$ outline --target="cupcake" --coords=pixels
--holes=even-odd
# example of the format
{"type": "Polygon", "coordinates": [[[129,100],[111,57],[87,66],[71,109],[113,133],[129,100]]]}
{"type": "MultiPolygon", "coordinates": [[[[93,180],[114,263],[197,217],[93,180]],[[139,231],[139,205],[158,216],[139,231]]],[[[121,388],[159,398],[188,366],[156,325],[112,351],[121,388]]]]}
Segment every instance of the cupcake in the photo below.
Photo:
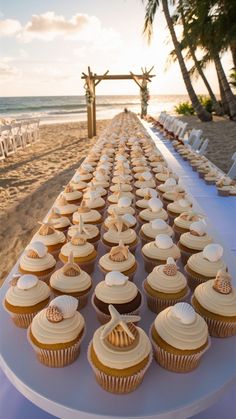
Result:
{"type": "Polygon", "coordinates": [[[155,240],[156,236],[160,234],[165,234],[171,237],[173,237],[173,232],[172,227],[167,224],[164,220],[160,219],[156,219],[154,220],[149,222],[142,225],[139,234],[142,241],[143,246],[144,245],[149,242],[155,240]]]}
{"type": "Polygon", "coordinates": [[[134,252],[135,252],[137,244],[138,244],[138,239],[137,235],[135,231],[129,227],[129,223],[123,218],[119,216],[115,216],[109,223],[108,225],[108,229],[103,235],[103,239],[102,237],[103,244],[109,248],[113,246],[118,244],[121,240],[123,241],[125,245],[129,245],[130,249],[134,252]]]}
{"type": "Polygon", "coordinates": [[[47,248],[48,252],[54,256],[56,259],[58,256],[61,248],[66,242],[67,241],[65,236],[63,232],[56,230],[52,224],[53,223],[47,222],[49,223],[38,223],[42,225],[41,226],[37,233],[33,236],[33,241],[38,241],[44,243],[44,244],[47,248]]]}
{"type": "MultiPolygon", "coordinates": [[[[137,226],[137,221],[136,217],[130,214],[125,214],[120,217],[126,222],[126,223],[129,228],[136,228],[137,226]]],[[[117,215],[115,211],[113,211],[111,215],[110,215],[104,220],[103,227],[106,230],[110,229],[109,228],[109,226],[112,220],[116,219],[117,215]]]]}
{"type": "Polygon", "coordinates": [[[104,172],[106,171],[100,170],[96,172],[93,179],[93,182],[95,186],[100,186],[106,189],[109,188],[110,182],[109,175],[108,175],[104,172]]]}
{"type": "Polygon", "coordinates": [[[143,188],[154,188],[156,187],[156,183],[153,177],[153,176],[150,171],[145,171],[147,172],[139,173],[138,174],[138,180],[134,182],[134,186],[138,189],[143,188]]]}
{"type": "Polygon", "coordinates": [[[128,315],[122,315],[111,305],[109,308],[111,319],[107,324],[102,326],[95,331],[93,338],[89,345],[88,352],[88,359],[99,385],[105,390],[114,393],[128,393],[134,391],[140,385],[147,370],[152,360],[152,351],[149,339],[145,332],[140,328],[132,324],[140,320],[140,316],[128,315]]]}
{"type": "Polygon", "coordinates": [[[110,204],[117,204],[120,198],[127,198],[131,200],[131,203],[134,198],[134,194],[131,192],[124,192],[120,190],[119,190],[115,192],[114,193],[109,195],[107,199],[107,200],[109,203],[110,204]]]}
{"type": "Polygon", "coordinates": [[[182,263],[186,264],[190,256],[203,250],[208,244],[212,243],[213,239],[206,232],[207,227],[205,222],[202,220],[194,222],[190,226],[190,231],[181,235],[178,244],[181,254],[182,263]]]}
{"type": "Polygon", "coordinates": [[[129,246],[124,245],[121,239],[118,246],[113,246],[110,251],[110,252],[102,256],[99,260],[99,268],[105,275],[109,272],[113,271],[117,271],[122,273],[126,276],[128,276],[130,280],[132,280],[137,268],[137,264],[134,256],[129,250],[129,246]]]}
{"type": "Polygon", "coordinates": [[[190,210],[182,213],[177,217],[174,220],[173,228],[175,235],[175,239],[178,241],[180,237],[183,233],[189,232],[190,226],[192,223],[197,221],[204,220],[204,216],[195,212],[190,210]]]}
{"type": "Polygon", "coordinates": [[[232,287],[230,274],[229,274],[226,269],[218,271],[215,279],[210,280],[197,286],[192,297],[192,304],[194,308],[205,320],[208,325],[210,335],[216,337],[228,337],[236,334],[236,289],[232,287]]]}
{"type": "Polygon", "coordinates": [[[125,183],[119,182],[121,183],[119,183],[112,185],[111,184],[110,191],[113,193],[118,191],[125,192],[131,192],[133,188],[132,185],[125,183]]]}
{"type": "Polygon", "coordinates": [[[128,197],[121,197],[120,199],[119,197],[117,204],[115,204],[109,205],[107,212],[110,215],[115,211],[117,215],[121,215],[128,214],[134,215],[135,213],[135,212],[134,208],[131,207],[132,203],[132,199],[131,199],[128,197]]]}
{"type": "Polygon", "coordinates": [[[180,251],[178,247],[174,244],[170,236],[164,234],[160,234],[156,236],[155,241],[150,242],[146,244],[142,247],[142,255],[144,259],[145,265],[145,269],[149,274],[156,265],[160,265],[166,263],[168,257],[172,257],[174,260],[178,260],[180,257],[180,251]]]}
{"type": "Polygon", "coordinates": [[[109,304],[111,304],[117,309],[120,314],[138,314],[141,304],[142,300],[142,296],[136,285],[133,282],[129,281],[129,277],[117,271],[112,271],[107,273],[104,281],[99,282],[95,288],[94,294],[92,298],[92,303],[94,307],[97,314],[98,320],[103,324],[110,320],[109,308],[109,304]]]}
{"type": "Polygon", "coordinates": [[[73,188],[78,191],[83,191],[86,187],[87,189],[87,182],[82,180],[82,176],[80,174],[76,173],[73,177],[70,183],[73,188]]]}
{"type": "Polygon", "coordinates": [[[69,218],[70,221],[72,218],[73,213],[78,209],[78,207],[77,205],[68,203],[65,197],[61,194],[57,200],[56,201],[55,205],[58,209],[61,215],[62,215],[69,218]]]}
{"type": "Polygon", "coordinates": [[[168,307],[177,303],[177,302],[184,301],[188,297],[189,291],[187,284],[187,281],[183,274],[179,271],[177,266],[173,258],[169,257],[166,264],[157,266],[152,271],[143,282],[143,289],[145,293],[147,301],[147,304],[150,310],[157,313],[168,307]]]}
{"type": "Polygon", "coordinates": [[[210,185],[214,185],[216,182],[222,175],[219,169],[215,168],[212,168],[204,177],[206,184],[210,185]]]}
{"type": "Polygon", "coordinates": [[[171,226],[173,223],[175,218],[177,217],[182,213],[188,211],[192,209],[192,204],[188,199],[184,198],[185,199],[180,199],[171,203],[167,205],[167,211],[171,226]]]}
{"type": "Polygon", "coordinates": [[[14,323],[18,327],[23,328],[27,328],[30,324],[34,316],[41,310],[47,306],[50,300],[50,289],[47,284],[40,280],[39,280],[37,276],[29,274],[18,276],[16,275],[10,283],[10,287],[7,292],[4,300],[3,305],[5,309],[10,315],[14,323]]]}
{"type": "Polygon", "coordinates": [[[48,218],[48,220],[53,226],[55,230],[61,231],[64,233],[66,233],[71,223],[68,217],[66,217],[60,214],[59,210],[55,207],[53,207],[51,212],[48,218]]]}
{"type": "Polygon", "coordinates": [[[36,275],[40,279],[47,282],[56,265],[56,261],[52,255],[48,253],[47,248],[42,242],[31,242],[27,247],[20,258],[18,271],[22,274],[31,274],[36,275]]]}
{"type": "Polygon", "coordinates": [[[156,174],[155,177],[157,181],[157,185],[158,184],[164,183],[167,179],[171,178],[178,179],[177,175],[176,175],[169,170],[168,168],[164,167],[163,167],[162,171],[156,174]]]}
{"type": "Polygon", "coordinates": [[[74,225],[69,228],[68,232],[68,236],[69,240],[76,234],[78,233],[82,235],[84,235],[89,243],[92,243],[96,249],[100,238],[100,233],[98,227],[95,225],[89,224],[85,224],[83,220],[82,214],[80,214],[79,224],[74,225]]]}
{"type": "Polygon", "coordinates": [[[173,178],[168,178],[164,183],[160,184],[157,188],[159,192],[161,195],[171,190],[175,187],[176,187],[177,183],[175,179],[173,178]]]}
{"type": "Polygon", "coordinates": [[[83,222],[86,224],[93,224],[98,225],[102,223],[102,215],[97,210],[89,208],[84,200],[83,200],[80,206],[74,214],[72,220],[73,224],[79,224],[80,220],[81,215],[82,216],[83,222]]]}
{"type": "Polygon", "coordinates": [[[135,191],[136,199],[138,200],[139,198],[143,198],[147,195],[150,194],[150,200],[153,197],[157,197],[157,193],[156,189],[150,188],[139,188],[141,189],[136,189],[135,191]]]}
{"type": "Polygon", "coordinates": [[[225,264],[222,259],[223,252],[223,248],[218,244],[210,244],[205,247],[203,251],[195,254],[190,257],[187,262],[185,266],[185,271],[187,275],[188,283],[189,287],[193,290],[200,284],[205,282],[210,279],[214,279],[218,271],[226,268],[225,264]]]}
{"type": "Polygon", "coordinates": [[[150,330],[150,336],[153,346],[155,358],[159,365],[168,370],[182,373],[191,371],[197,368],[203,355],[210,345],[210,339],[208,335],[208,328],[204,319],[198,314],[194,310],[190,305],[185,302],[180,302],[161,311],[157,316],[150,330]]]}
{"type": "Polygon", "coordinates": [[[105,201],[97,192],[93,192],[91,191],[86,195],[87,197],[85,198],[84,196],[83,201],[85,201],[85,205],[93,210],[97,210],[98,211],[102,214],[105,207],[105,201]]]}
{"type": "Polygon", "coordinates": [[[82,196],[83,196],[81,191],[75,189],[73,185],[69,183],[65,188],[62,194],[65,198],[68,203],[77,205],[81,202],[82,196]]]}
{"type": "Polygon", "coordinates": [[[73,253],[71,252],[69,256],[68,261],[61,269],[55,271],[52,275],[50,279],[50,287],[53,292],[55,297],[59,295],[70,295],[78,299],[78,309],[83,308],[87,303],[88,295],[91,289],[92,285],[92,281],[90,275],[86,272],[81,269],[74,261],[73,253]]]}
{"type": "Polygon", "coordinates": [[[157,198],[157,191],[153,189],[149,188],[146,188],[146,193],[142,199],[137,199],[136,202],[136,209],[139,211],[149,208],[149,200],[152,198],[157,198]]]}
{"type": "Polygon", "coordinates": [[[70,296],[62,295],[51,301],[48,308],[42,310],[34,317],[32,322],[28,329],[28,339],[36,354],[38,360],[43,364],[50,367],[63,367],[72,363],[79,357],[80,345],[85,333],[85,322],[83,317],[77,310],[78,300],[70,296]]]}
{"type": "Polygon", "coordinates": [[[90,198],[91,191],[92,193],[96,193],[98,196],[103,197],[107,195],[107,190],[101,186],[97,185],[93,185],[95,184],[91,181],[88,185],[88,187],[84,190],[83,195],[84,198],[86,199],[90,198]]]}
{"type": "Polygon", "coordinates": [[[168,215],[166,211],[163,209],[163,205],[160,199],[156,198],[151,198],[148,202],[148,208],[143,210],[140,212],[138,217],[140,222],[142,223],[152,221],[156,219],[161,219],[165,221],[168,219],[168,215]]]}
{"type": "Polygon", "coordinates": [[[232,185],[233,182],[231,178],[227,176],[225,176],[223,177],[217,181],[216,180],[216,185],[218,193],[221,196],[227,196],[229,195],[230,185],[232,185]]]}
{"type": "Polygon", "coordinates": [[[72,237],[71,241],[65,244],[61,249],[59,256],[60,260],[64,263],[68,262],[70,253],[73,252],[74,258],[75,263],[78,263],[80,267],[88,273],[92,273],[94,269],[94,265],[96,257],[97,257],[97,253],[92,243],[88,243],[85,237],[78,233],[72,237]]]}

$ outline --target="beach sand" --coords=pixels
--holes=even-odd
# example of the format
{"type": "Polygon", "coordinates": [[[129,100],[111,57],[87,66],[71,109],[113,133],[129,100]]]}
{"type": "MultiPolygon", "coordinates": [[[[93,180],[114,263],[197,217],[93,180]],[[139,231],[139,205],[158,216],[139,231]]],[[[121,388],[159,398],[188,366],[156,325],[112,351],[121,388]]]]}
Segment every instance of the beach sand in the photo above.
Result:
{"type": "MultiPolygon", "coordinates": [[[[58,195],[71,178],[90,148],[96,141],[96,137],[92,139],[87,139],[87,122],[79,122],[71,123],[47,125],[40,126],[40,141],[23,151],[19,151],[14,155],[0,162],[0,261],[0,284],[14,265],[23,250],[39,227],[37,222],[43,219],[58,195]]],[[[108,121],[97,121],[97,130],[98,136],[106,126],[108,121]]]]}
{"type": "Polygon", "coordinates": [[[209,139],[208,150],[207,148],[206,157],[210,160],[217,166],[225,172],[227,172],[232,164],[231,158],[233,154],[236,150],[236,122],[231,121],[227,118],[214,116],[214,121],[205,123],[200,121],[196,116],[184,116],[180,117],[178,114],[179,119],[183,120],[183,121],[188,123],[188,129],[194,128],[203,130],[203,137],[209,139]]]}

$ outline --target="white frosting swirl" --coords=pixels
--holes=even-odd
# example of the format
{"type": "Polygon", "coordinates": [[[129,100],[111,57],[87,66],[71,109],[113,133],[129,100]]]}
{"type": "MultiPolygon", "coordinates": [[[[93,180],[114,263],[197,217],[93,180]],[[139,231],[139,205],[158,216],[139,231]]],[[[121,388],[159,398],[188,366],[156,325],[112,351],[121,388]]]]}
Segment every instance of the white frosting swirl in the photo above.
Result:
{"type": "Polygon", "coordinates": [[[128,259],[124,261],[119,262],[117,261],[112,261],[109,256],[109,253],[106,254],[101,257],[99,261],[100,266],[107,271],[115,271],[124,272],[132,268],[135,264],[135,259],[134,255],[130,252],[128,252],[128,259]]]}
{"type": "MultiPolygon", "coordinates": [[[[8,290],[6,294],[6,301],[10,304],[14,306],[23,307],[28,307],[33,306],[49,298],[50,294],[50,289],[46,283],[42,281],[38,280],[37,284],[31,288],[27,289],[22,289],[17,286],[11,286],[8,290]]],[[[28,275],[23,275],[26,276],[30,276],[28,275]]]]}
{"type": "Polygon", "coordinates": [[[197,286],[194,292],[194,296],[199,303],[203,307],[207,310],[215,314],[223,316],[236,316],[236,289],[233,288],[231,293],[227,294],[222,294],[213,289],[214,280],[209,280],[204,283],[197,286]]]}
{"type": "Polygon", "coordinates": [[[121,285],[107,285],[106,281],[102,281],[97,284],[97,285],[95,289],[95,294],[97,298],[105,303],[110,304],[123,304],[127,303],[131,301],[137,296],[138,290],[136,286],[133,282],[129,281],[127,281],[121,285]]]}
{"type": "Polygon", "coordinates": [[[68,276],[63,273],[63,268],[61,268],[53,273],[50,279],[50,286],[53,288],[58,290],[62,292],[70,293],[81,292],[87,290],[91,285],[92,281],[90,275],[85,272],[86,271],[81,270],[79,274],[75,276],[68,276]]]}
{"type": "Polygon", "coordinates": [[[163,269],[165,265],[159,265],[161,266],[156,266],[153,270],[147,277],[147,282],[150,286],[150,287],[156,291],[166,293],[177,293],[184,289],[187,285],[187,283],[186,279],[183,274],[179,271],[174,275],[171,276],[164,273],[163,269]]]}

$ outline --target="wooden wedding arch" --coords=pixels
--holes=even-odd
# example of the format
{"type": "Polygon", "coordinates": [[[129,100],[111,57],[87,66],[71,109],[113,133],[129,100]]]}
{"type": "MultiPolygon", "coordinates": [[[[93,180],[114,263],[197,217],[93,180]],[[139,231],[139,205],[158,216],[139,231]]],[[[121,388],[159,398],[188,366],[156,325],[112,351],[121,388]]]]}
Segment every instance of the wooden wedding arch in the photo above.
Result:
{"type": "Polygon", "coordinates": [[[141,115],[142,119],[147,113],[149,94],[147,85],[155,75],[150,74],[154,67],[149,70],[142,68],[142,74],[136,74],[132,73],[123,75],[108,75],[109,70],[102,75],[98,75],[91,72],[90,67],[88,67],[88,74],[83,73],[81,78],[85,80],[84,87],[86,91],[87,115],[88,137],[91,138],[96,135],[96,93],[95,89],[98,84],[103,80],[123,80],[127,79],[134,80],[140,89],[141,103],[141,115]]]}

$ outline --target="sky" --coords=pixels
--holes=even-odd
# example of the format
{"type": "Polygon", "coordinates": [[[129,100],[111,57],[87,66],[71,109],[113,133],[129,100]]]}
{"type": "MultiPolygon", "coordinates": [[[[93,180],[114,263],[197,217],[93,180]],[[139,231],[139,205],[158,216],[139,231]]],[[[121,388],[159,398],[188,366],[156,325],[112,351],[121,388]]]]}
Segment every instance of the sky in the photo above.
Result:
{"type": "MultiPolygon", "coordinates": [[[[81,74],[90,66],[92,71],[98,74],[102,74],[109,69],[109,74],[129,74],[129,72],[140,73],[142,67],[150,68],[154,65],[153,72],[156,76],[150,85],[150,94],[187,94],[177,62],[167,68],[167,56],[173,48],[161,7],[158,12],[154,24],[154,35],[150,46],[142,33],[144,18],[144,6],[141,0],[0,0],[0,96],[75,95],[84,95],[83,84],[81,74]]],[[[139,94],[137,85],[131,81],[102,81],[97,88],[97,94],[139,94]]],[[[218,85],[214,68],[210,65],[206,72],[214,91],[218,93],[218,85]]],[[[226,72],[233,66],[229,55],[225,54],[223,61],[226,72]]],[[[198,93],[206,93],[203,85],[200,80],[193,82],[198,93]]]]}

